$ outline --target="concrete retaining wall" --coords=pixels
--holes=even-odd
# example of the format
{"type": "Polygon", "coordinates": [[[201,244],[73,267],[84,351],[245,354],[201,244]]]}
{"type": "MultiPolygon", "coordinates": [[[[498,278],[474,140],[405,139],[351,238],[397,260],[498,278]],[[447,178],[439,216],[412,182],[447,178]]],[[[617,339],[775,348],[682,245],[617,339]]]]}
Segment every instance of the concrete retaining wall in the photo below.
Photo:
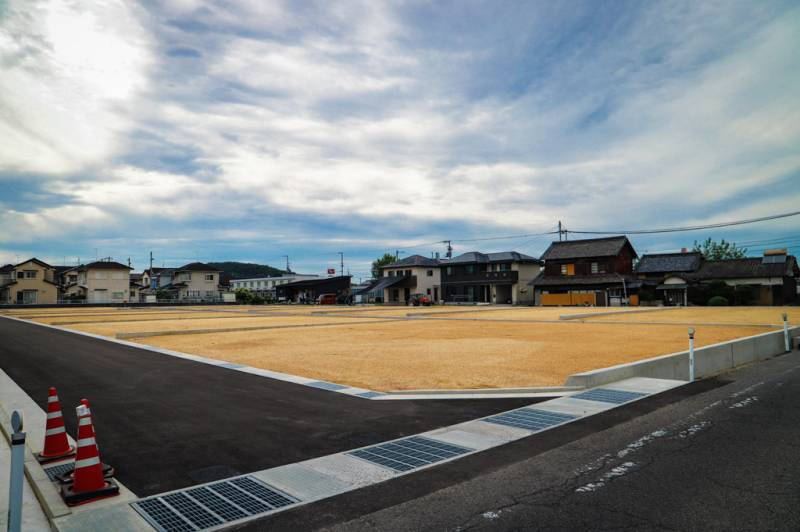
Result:
{"type": "Polygon", "coordinates": [[[604,312],[589,312],[566,314],[559,315],[559,320],[573,320],[598,317],[610,315],[629,314],[633,314],[653,312],[660,312],[679,309],[687,307],[670,306],[672,307],[656,307],[640,308],[625,310],[611,310],[604,312]]]}
{"type": "MultiPolygon", "coordinates": [[[[785,352],[784,333],[780,330],[695,349],[695,369],[697,378],[709,377],[739,366],[773,357],[785,352]]],[[[681,380],[689,380],[689,350],[644,360],[571,375],[566,379],[565,386],[593,387],[632,377],[646,377],[681,380]]],[[[800,337],[800,327],[792,327],[789,331],[791,337],[796,338],[800,337]]]]}

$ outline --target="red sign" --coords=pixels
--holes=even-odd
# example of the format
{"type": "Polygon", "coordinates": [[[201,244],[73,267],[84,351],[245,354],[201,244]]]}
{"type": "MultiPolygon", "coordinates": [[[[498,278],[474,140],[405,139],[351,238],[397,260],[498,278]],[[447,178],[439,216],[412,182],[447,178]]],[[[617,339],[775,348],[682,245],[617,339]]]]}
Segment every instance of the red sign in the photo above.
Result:
{"type": "Polygon", "coordinates": [[[336,273],[336,270],[333,268],[328,268],[326,273],[332,275],[336,273]]]}

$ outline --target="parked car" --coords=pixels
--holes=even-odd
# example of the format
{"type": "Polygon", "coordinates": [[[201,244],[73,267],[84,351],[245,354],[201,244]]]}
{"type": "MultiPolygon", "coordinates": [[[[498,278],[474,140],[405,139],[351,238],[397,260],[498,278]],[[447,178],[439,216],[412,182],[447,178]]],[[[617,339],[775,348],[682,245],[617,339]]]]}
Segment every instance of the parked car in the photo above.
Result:
{"type": "Polygon", "coordinates": [[[413,306],[431,306],[432,304],[431,298],[426,295],[422,294],[412,294],[409,299],[409,304],[413,306]]]}
{"type": "Polygon", "coordinates": [[[318,296],[317,300],[317,304],[322,305],[335,305],[337,302],[337,297],[335,293],[331,293],[327,294],[322,294],[318,296]]]}

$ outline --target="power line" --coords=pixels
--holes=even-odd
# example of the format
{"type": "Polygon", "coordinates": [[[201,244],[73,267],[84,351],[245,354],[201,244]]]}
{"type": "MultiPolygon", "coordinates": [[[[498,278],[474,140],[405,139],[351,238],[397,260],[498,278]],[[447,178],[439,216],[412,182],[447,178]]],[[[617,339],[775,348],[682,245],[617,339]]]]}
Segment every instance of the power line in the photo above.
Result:
{"type": "Polygon", "coordinates": [[[568,233],[581,234],[596,234],[600,235],[605,234],[648,234],[681,232],[717,228],[741,225],[790,217],[800,215],[800,210],[792,212],[769,216],[721,223],[692,226],[674,228],[654,229],[630,230],[602,231],[585,231],[563,230],[568,233]]]}

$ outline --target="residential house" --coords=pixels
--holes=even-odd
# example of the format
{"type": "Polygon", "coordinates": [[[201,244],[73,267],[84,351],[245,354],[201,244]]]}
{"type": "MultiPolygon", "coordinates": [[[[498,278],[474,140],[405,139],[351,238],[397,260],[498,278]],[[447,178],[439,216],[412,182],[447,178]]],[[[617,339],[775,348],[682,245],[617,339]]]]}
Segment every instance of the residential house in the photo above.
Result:
{"type": "Polygon", "coordinates": [[[173,273],[172,283],[167,289],[175,294],[175,298],[181,301],[191,300],[204,301],[216,301],[222,299],[221,291],[219,286],[220,270],[199,262],[194,262],[175,269],[173,273]]]}
{"type": "Polygon", "coordinates": [[[544,261],[544,270],[529,283],[535,290],[535,300],[537,305],[593,305],[602,306],[628,304],[638,305],[638,288],[642,283],[633,273],[633,262],[637,254],[627,237],[623,236],[566,241],[553,242],[541,257],[544,261]]]}
{"type": "Polygon", "coordinates": [[[31,258],[16,265],[7,265],[0,268],[0,304],[55,304],[58,300],[58,285],[55,275],[55,268],[48,264],[35,258],[31,258]]]}
{"type": "Polygon", "coordinates": [[[427,296],[434,302],[439,302],[441,294],[441,279],[440,260],[429,258],[419,255],[412,255],[381,267],[381,278],[376,280],[366,291],[370,293],[381,293],[383,303],[402,305],[408,304],[412,296],[418,294],[427,296]]]}
{"type": "Polygon", "coordinates": [[[643,283],[643,292],[654,292],[656,299],[667,305],[706,304],[710,297],[709,288],[714,283],[723,283],[729,287],[728,298],[731,304],[778,305],[789,304],[796,301],[799,272],[797,260],[784,249],[765,250],[763,257],[750,257],[737,259],[705,260],[699,252],[687,252],[644,255],[637,266],[636,274],[643,283]]]}
{"type": "Polygon", "coordinates": [[[136,302],[140,301],[140,292],[144,287],[142,284],[142,278],[143,274],[137,273],[130,273],[129,294],[129,298],[131,302],[136,302]]]}
{"type": "Polygon", "coordinates": [[[444,302],[467,303],[520,304],[534,304],[533,292],[528,285],[540,272],[542,263],[539,259],[514,251],[493,253],[468,252],[449,259],[443,259],[440,266],[441,272],[441,285],[444,302]]]}
{"type": "Polygon", "coordinates": [[[276,286],[276,294],[279,301],[300,303],[301,302],[315,302],[320,295],[329,294],[335,294],[338,300],[349,300],[351,296],[351,276],[337,276],[333,277],[301,280],[276,286]]]}
{"type": "Polygon", "coordinates": [[[276,287],[282,285],[302,280],[318,279],[319,275],[311,275],[290,273],[280,276],[271,276],[254,278],[236,279],[230,279],[230,289],[234,291],[238,289],[246,289],[255,294],[265,298],[273,299],[277,299],[276,287]]]}
{"type": "Polygon", "coordinates": [[[698,252],[688,252],[684,249],[681,253],[643,254],[635,269],[636,276],[643,282],[640,291],[641,299],[657,300],[668,306],[685,306],[689,304],[688,289],[692,275],[703,265],[703,255],[698,252]]]}
{"type": "Polygon", "coordinates": [[[123,264],[109,260],[102,260],[83,265],[64,271],[61,275],[62,298],[66,299],[82,301],[86,303],[130,303],[130,272],[131,268],[123,264]]]}

